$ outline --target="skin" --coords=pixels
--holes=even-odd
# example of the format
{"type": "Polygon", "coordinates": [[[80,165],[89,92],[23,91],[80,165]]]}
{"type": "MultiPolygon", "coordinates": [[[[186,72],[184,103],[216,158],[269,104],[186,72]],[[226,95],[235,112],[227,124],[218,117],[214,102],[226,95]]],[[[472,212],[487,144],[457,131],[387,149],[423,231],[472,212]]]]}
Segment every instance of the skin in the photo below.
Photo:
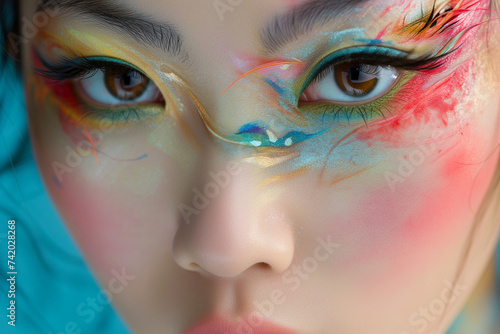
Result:
{"type": "MultiPolygon", "coordinates": [[[[494,41],[486,48],[486,26],[479,27],[451,61],[454,71],[440,70],[410,78],[388,106],[391,115],[367,122],[321,123],[319,118],[302,126],[307,133],[327,132],[288,148],[259,150],[214,138],[183,83],[195,94],[214,126],[235,133],[249,121],[277,119],[276,92],[255,75],[242,80],[220,96],[240,75],[268,61],[297,59],[308,60],[288,71],[299,76],[315,61],[339,47],[335,43],[308,55],[304,44],[314,47],[322,32],[337,32],[353,28],[367,28],[363,37],[376,40],[386,27],[394,28],[383,35],[404,52],[414,47],[419,55],[444,43],[436,39],[409,40],[394,27],[403,11],[416,12],[419,2],[372,2],[353,13],[296,40],[274,55],[260,55],[259,30],[275,15],[308,1],[245,1],[220,19],[211,1],[197,1],[196,6],[183,1],[129,0],[117,2],[175,26],[182,33],[189,59],[186,63],[166,55],[162,50],[147,48],[122,34],[64,15],[54,17],[24,48],[24,71],[33,145],[41,174],[59,211],[100,283],[106,288],[118,270],[133,276],[124,289],[112,295],[113,304],[134,333],[181,333],[209,316],[218,315],[237,322],[253,313],[299,333],[444,333],[472,294],[492,256],[499,232],[496,222],[472,235],[475,217],[492,182],[498,161],[500,88],[490,59],[498,59],[500,52],[494,41]],[[43,44],[57,45],[63,53],[72,48],[86,56],[117,57],[139,68],[155,82],[168,104],[178,108],[149,121],[114,127],[105,131],[94,124],[84,124],[61,118],[59,98],[45,80],[34,74],[31,65],[37,65],[30,48],[40,49],[43,44]],[[217,172],[232,170],[229,183],[187,222],[178,209],[183,204],[192,206],[194,189],[203,190],[217,172]],[[96,154],[88,146],[84,156],[54,183],[54,162],[68,165],[67,147],[75,148],[91,134],[96,154]],[[444,301],[447,307],[434,313],[426,312],[438,300],[444,301]],[[443,295],[455,283],[456,298],[443,295]],[[161,74],[175,72],[181,79],[169,80],[161,74]],[[469,241],[478,246],[464,259],[469,241]],[[403,164],[410,165],[408,174],[398,172],[403,164]],[[263,305],[273,308],[270,312],[262,312],[263,305]],[[320,246],[329,242],[331,252],[320,246]],[[278,159],[269,167],[270,156],[278,159]]],[[[286,134],[293,122],[285,117],[285,121],[268,122],[278,136],[286,134]]],[[[288,72],[273,68],[258,73],[264,77],[276,76],[284,83],[288,72]]],[[[24,2],[23,15],[30,17],[35,9],[32,3],[24,2]]],[[[352,39],[340,42],[348,47],[352,39]]]]}

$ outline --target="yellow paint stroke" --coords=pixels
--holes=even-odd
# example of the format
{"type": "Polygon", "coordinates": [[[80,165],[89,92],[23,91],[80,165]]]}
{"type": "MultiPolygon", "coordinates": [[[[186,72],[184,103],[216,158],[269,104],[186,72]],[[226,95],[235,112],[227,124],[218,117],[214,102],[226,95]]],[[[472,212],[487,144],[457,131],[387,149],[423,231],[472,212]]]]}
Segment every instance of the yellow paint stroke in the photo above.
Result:
{"type": "Polygon", "coordinates": [[[271,184],[279,182],[288,181],[292,179],[296,178],[304,174],[309,168],[308,166],[305,166],[295,171],[289,173],[268,178],[260,183],[259,188],[263,188],[271,184]]]}
{"type": "Polygon", "coordinates": [[[285,162],[287,162],[301,155],[297,152],[288,152],[284,151],[274,155],[271,153],[267,154],[267,153],[256,154],[256,155],[242,159],[243,162],[251,164],[256,165],[262,168],[269,168],[274,167],[285,162]]]}
{"type": "MultiPolygon", "coordinates": [[[[164,74],[169,78],[183,87],[197,108],[201,118],[210,133],[215,137],[222,141],[232,144],[236,143],[240,145],[244,145],[244,143],[240,143],[232,141],[219,134],[213,127],[213,123],[205,108],[201,102],[196,95],[185,81],[176,74],[172,72],[164,74]]],[[[226,132],[226,136],[232,135],[228,130],[222,129],[226,132]]]]}
{"type": "MultiPolygon", "coordinates": [[[[483,10],[480,8],[475,8],[482,3],[482,0],[460,0],[453,5],[454,0],[448,0],[438,4],[434,3],[433,11],[410,23],[406,23],[406,17],[404,17],[396,23],[392,33],[399,37],[406,37],[405,41],[417,40],[425,40],[445,32],[447,28],[454,29],[454,25],[461,22],[464,16],[473,13],[478,10],[483,10]]],[[[462,28],[462,33],[459,33],[461,38],[466,32],[482,23],[478,23],[472,26],[462,28]]],[[[452,38],[451,41],[458,41],[459,38],[452,38]]]]}
{"type": "MultiPolygon", "coordinates": [[[[329,181],[329,186],[332,186],[346,180],[359,175],[370,169],[372,167],[368,167],[350,175],[336,179],[330,182],[329,181]]],[[[320,183],[321,185],[321,180],[320,183]]]]}

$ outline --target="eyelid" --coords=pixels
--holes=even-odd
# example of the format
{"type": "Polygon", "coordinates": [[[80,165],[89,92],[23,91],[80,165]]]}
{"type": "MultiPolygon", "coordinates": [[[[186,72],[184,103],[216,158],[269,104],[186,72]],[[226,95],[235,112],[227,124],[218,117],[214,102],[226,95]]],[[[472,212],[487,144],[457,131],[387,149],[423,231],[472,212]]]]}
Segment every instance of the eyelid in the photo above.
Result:
{"type": "Polygon", "coordinates": [[[45,60],[34,50],[35,55],[42,64],[43,68],[35,68],[36,72],[45,78],[56,81],[72,80],[92,76],[97,70],[109,70],[113,71],[113,68],[118,71],[118,67],[133,70],[138,72],[149,78],[149,76],[135,66],[123,60],[115,58],[98,56],[86,57],[79,57],[73,58],[67,57],[63,57],[54,63],[51,63],[45,60]]]}
{"type": "Polygon", "coordinates": [[[357,46],[343,49],[336,51],[325,57],[313,67],[314,69],[307,77],[302,85],[299,96],[300,96],[315,79],[319,74],[333,64],[336,64],[353,60],[363,62],[367,62],[376,65],[389,65],[397,68],[406,66],[418,60],[413,60],[409,59],[410,53],[391,48],[378,46],[357,46]]]}

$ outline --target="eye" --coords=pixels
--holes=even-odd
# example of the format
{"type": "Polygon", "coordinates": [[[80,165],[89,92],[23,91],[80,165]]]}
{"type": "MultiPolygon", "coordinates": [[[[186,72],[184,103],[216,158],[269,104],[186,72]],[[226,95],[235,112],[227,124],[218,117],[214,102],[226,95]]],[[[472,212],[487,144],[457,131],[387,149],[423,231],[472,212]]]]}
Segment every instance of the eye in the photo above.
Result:
{"type": "Polygon", "coordinates": [[[401,75],[401,71],[392,66],[384,65],[373,65],[354,60],[352,61],[345,61],[328,65],[325,69],[320,72],[304,91],[299,100],[300,104],[305,104],[323,102],[328,102],[343,105],[361,105],[377,99],[390,91],[398,81],[401,75]]]}
{"type": "Polygon", "coordinates": [[[137,70],[123,66],[113,66],[112,68],[97,69],[93,75],[76,80],[76,88],[82,97],[90,104],[102,107],[109,106],[125,106],[141,104],[158,104],[164,102],[163,97],[155,84],[146,76],[137,70]]]}

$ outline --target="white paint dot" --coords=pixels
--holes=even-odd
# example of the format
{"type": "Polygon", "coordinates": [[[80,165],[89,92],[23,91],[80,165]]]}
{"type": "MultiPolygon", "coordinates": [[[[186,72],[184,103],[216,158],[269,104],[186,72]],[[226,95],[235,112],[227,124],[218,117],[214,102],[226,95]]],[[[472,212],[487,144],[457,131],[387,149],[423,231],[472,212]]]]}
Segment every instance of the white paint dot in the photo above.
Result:
{"type": "Polygon", "coordinates": [[[291,146],[293,143],[293,142],[292,138],[287,138],[285,141],[285,145],[287,146],[291,146]]]}
{"type": "Polygon", "coordinates": [[[251,141],[251,144],[256,147],[258,147],[262,145],[262,142],[260,141],[251,141]]]}
{"type": "Polygon", "coordinates": [[[266,130],[266,132],[269,138],[269,141],[273,143],[277,142],[278,138],[276,137],[272,131],[268,130],[266,130]]]}

